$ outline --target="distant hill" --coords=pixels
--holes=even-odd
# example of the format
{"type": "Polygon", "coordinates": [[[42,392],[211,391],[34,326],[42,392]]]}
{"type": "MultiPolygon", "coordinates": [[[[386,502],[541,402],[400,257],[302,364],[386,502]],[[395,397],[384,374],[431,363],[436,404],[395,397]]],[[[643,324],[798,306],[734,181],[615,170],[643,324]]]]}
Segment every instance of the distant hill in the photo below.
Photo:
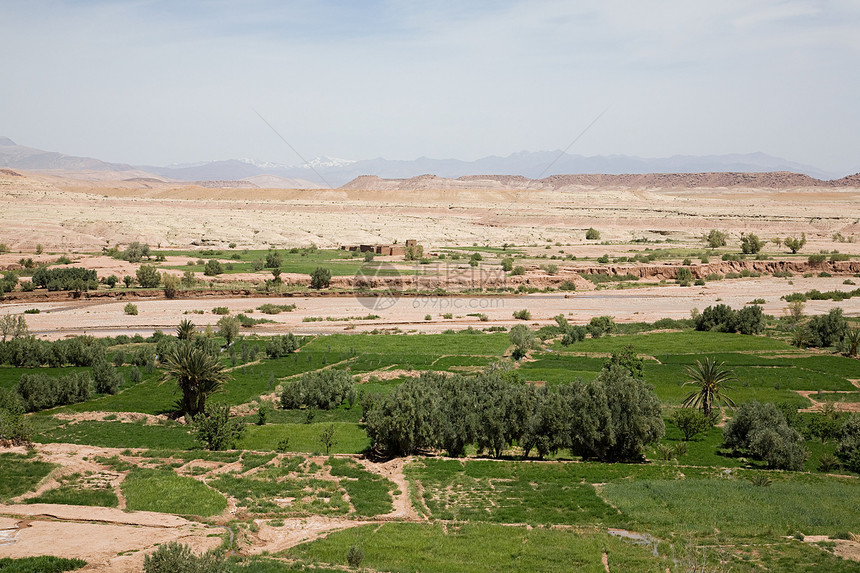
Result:
{"type": "Polygon", "coordinates": [[[787,172],[742,173],[736,172],[709,172],[705,173],[663,173],[641,174],[576,174],[554,175],[540,179],[530,179],[522,176],[494,175],[471,175],[452,179],[429,175],[397,179],[386,179],[373,176],[361,176],[344,185],[343,189],[382,190],[458,189],[464,188],[485,189],[501,188],[505,189],[560,190],[590,188],[692,189],[747,188],[780,189],[807,188],[860,188],[860,174],[850,176],[835,180],[821,180],[802,174],[787,172]]]}
{"type": "MultiPolygon", "coordinates": [[[[136,171],[176,181],[191,182],[217,182],[220,187],[231,181],[246,182],[258,187],[297,188],[340,187],[364,176],[406,181],[428,173],[449,181],[461,181],[454,186],[476,187],[475,177],[486,180],[485,185],[506,187],[516,177],[549,182],[555,176],[588,176],[578,181],[591,181],[595,184],[631,184],[650,185],[658,173],[660,183],[653,186],[698,185],[703,178],[714,181],[738,181],[729,185],[743,185],[743,174],[770,173],[769,177],[755,177],[749,180],[781,186],[790,178],[793,186],[821,185],[835,176],[811,166],[796,163],[762,153],[693,156],[681,155],[665,158],[644,158],[618,155],[589,157],[552,151],[514,153],[505,157],[491,156],[473,161],[421,157],[411,161],[376,159],[353,161],[323,157],[314,159],[304,166],[289,166],[234,159],[179,166],[137,166],[109,163],[93,158],[77,157],[18,145],[10,139],[0,136],[0,167],[36,171],[56,170],[73,171],[136,171]],[[672,180],[667,174],[690,175],[672,180]],[[775,172],[797,175],[793,179],[785,175],[775,176],[775,172]],[[732,174],[729,179],[714,174],[732,174]]],[[[439,184],[425,179],[424,184],[439,184]]]]}

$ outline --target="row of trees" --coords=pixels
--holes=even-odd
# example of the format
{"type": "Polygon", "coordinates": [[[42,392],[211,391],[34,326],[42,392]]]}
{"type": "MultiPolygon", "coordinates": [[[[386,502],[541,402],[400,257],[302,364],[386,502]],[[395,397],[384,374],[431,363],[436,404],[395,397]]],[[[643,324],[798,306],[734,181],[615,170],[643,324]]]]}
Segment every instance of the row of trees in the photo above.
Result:
{"type": "Polygon", "coordinates": [[[30,368],[42,366],[60,367],[65,366],[90,366],[105,359],[105,342],[90,336],[82,336],[50,342],[38,339],[33,336],[24,335],[11,338],[0,343],[0,364],[7,364],[12,366],[30,368]]]}
{"type": "Polygon", "coordinates": [[[725,304],[719,304],[707,307],[702,313],[694,317],[696,330],[747,334],[748,335],[760,334],[764,329],[766,323],[765,318],[760,306],[756,305],[746,306],[738,311],[725,304]]]}
{"type": "MultiPolygon", "coordinates": [[[[748,254],[755,254],[759,252],[768,241],[760,239],[758,236],[752,233],[741,233],[741,244],[742,252],[748,254]]],[[[716,249],[727,245],[728,233],[713,229],[703,236],[703,240],[708,247],[716,249]]],[[[800,238],[794,237],[776,238],[772,240],[777,246],[783,245],[793,253],[797,253],[806,243],[805,232],[800,238]]]]}
{"type": "Polygon", "coordinates": [[[477,376],[447,375],[431,371],[407,380],[388,394],[363,403],[368,434],[375,450],[383,454],[397,456],[428,450],[442,449],[452,456],[462,456],[467,446],[473,444],[497,457],[514,444],[518,444],[527,456],[535,450],[540,458],[566,448],[574,455],[602,461],[640,461],[645,447],[661,438],[665,432],[660,402],[649,385],[632,376],[630,370],[617,364],[609,364],[592,383],[584,383],[579,381],[553,389],[525,384],[512,372],[498,367],[492,368],[477,376]]]}

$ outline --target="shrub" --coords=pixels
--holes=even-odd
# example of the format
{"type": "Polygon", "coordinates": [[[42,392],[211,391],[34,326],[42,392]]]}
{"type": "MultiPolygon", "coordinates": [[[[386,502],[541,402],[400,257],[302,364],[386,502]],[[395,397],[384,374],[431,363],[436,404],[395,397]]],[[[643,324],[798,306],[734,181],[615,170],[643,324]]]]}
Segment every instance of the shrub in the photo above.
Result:
{"type": "Polygon", "coordinates": [[[528,309],[521,309],[513,313],[513,318],[520,320],[531,320],[531,314],[528,309]]]}
{"type": "Polygon", "coordinates": [[[157,550],[144,557],[143,568],[144,573],[227,573],[230,569],[228,564],[218,553],[210,552],[197,557],[188,546],[173,541],[159,546],[157,550]]]}
{"type": "Polygon", "coordinates": [[[364,552],[359,546],[351,545],[347,551],[346,555],[346,559],[349,566],[353,568],[358,568],[361,564],[364,558],[364,552]]]}
{"type": "Polygon", "coordinates": [[[747,235],[741,234],[741,244],[742,252],[746,254],[756,254],[759,252],[766,242],[761,240],[754,234],[751,233],[747,235]]]}
{"type": "Polygon", "coordinates": [[[602,316],[598,317],[592,317],[589,323],[586,327],[587,332],[594,338],[599,338],[605,334],[610,334],[616,331],[616,325],[614,322],[613,317],[609,316],[602,316]]]}
{"type": "Polygon", "coordinates": [[[589,228],[586,232],[585,236],[586,240],[599,240],[601,236],[599,231],[593,228],[589,228]]]}
{"type": "Polygon", "coordinates": [[[541,269],[545,271],[548,275],[556,275],[558,272],[558,265],[554,264],[544,264],[546,265],[541,265],[541,269]]]}
{"type": "Polygon", "coordinates": [[[677,270],[676,275],[676,282],[682,286],[689,286],[689,285],[693,279],[692,271],[686,266],[682,266],[677,270]]]}
{"type": "Polygon", "coordinates": [[[115,251],[114,257],[133,263],[139,263],[144,257],[149,258],[150,256],[150,248],[148,244],[142,244],[138,242],[132,242],[123,252],[115,251]]]}
{"type": "Polygon", "coordinates": [[[285,383],[280,397],[282,409],[295,409],[303,407],[330,410],[336,408],[345,402],[351,404],[355,399],[355,392],[352,378],[347,371],[340,370],[322,370],[304,374],[299,380],[285,383]]]}
{"type": "Polygon", "coordinates": [[[827,258],[825,254],[813,254],[808,257],[808,263],[813,266],[818,266],[825,262],[827,258]]]}
{"type": "MultiPolygon", "coordinates": [[[[424,249],[422,245],[412,245],[405,247],[405,251],[404,260],[410,261],[415,260],[420,260],[424,255],[424,249]]],[[[470,259],[473,260],[480,260],[478,259],[470,259]]]]}
{"type": "Polygon", "coordinates": [[[161,281],[161,275],[154,266],[148,265],[141,265],[136,272],[137,283],[144,288],[154,288],[158,287],[161,281]]]}
{"type": "Polygon", "coordinates": [[[525,268],[522,266],[516,266],[511,270],[510,274],[513,276],[520,276],[525,274],[525,268]]]}
{"type": "Polygon", "coordinates": [[[323,267],[317,267],[310,275],[311,279],[310,286],[315,289],[321,289],[326,288],[330,285],[331,279],[331,271],[323,267]]]}
{"type": "Polygon", "coordinates": [[[608,254],[604,254],[603,256],[597,258],[597,262],[602,264],[609,263],[609,256],[608,254]]]}
{"type": "Polygon", "coordinates": [[[129,302],[124,307],[124,313],[127,315],[138,315],[138,309],[137,305],[134,304],[129,302]]]}
{"type": "Polygon", "coordinates": [[[243,435],[245,428],[244,423],[239,419],[230,419],[230,406],[226,404],[206,404],[204,412],[194,416],[192,427],[195,434],[195,440],[208,450],[219,450],[232,449],[243,435]]]}
{"type": "Polygon", "coordinates": [[[230,312],[229,307],[219,306],[214,308],[210,311],[214,314],[219,315],[228,315],[230,312]]]}
{"type": "Polygon", "coordinates": [[[559,290],[564,291],[574,291],[576,290],[576,286],[574,282],[569,280],[564,280],[559,286],[559,290]]]}
{"type": "Polygon", "coordinates": [[[216,276],[222,274],[224,271],[222,264],[218,260],[214,259],[210,259],[206,264],[204,268],[204,276],[216,276]]]}
{"type": "Polygon", "coordinates": [[[504,258],[501,262],[501,267],[503,271],[507,272],[511,272],[513,269],[513,264],[514,260],[511,258],[504,258]]]}

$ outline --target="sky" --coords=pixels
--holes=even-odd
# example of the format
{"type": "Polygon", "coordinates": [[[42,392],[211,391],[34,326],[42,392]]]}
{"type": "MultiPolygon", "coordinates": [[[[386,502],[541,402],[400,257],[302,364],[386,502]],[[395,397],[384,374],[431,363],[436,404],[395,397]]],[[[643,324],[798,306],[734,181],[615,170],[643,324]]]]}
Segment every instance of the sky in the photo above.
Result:
{"type": "Polygon", "coordinates": [[[564,149],[598,116],[600,118],[568,149],[571,154],[655,157],[762,152],[843,175],[860,171],[860,8],[858,0],[611,0],[584,2],[572,0],[441,0],[435,1],[259,0],[233,1],[113,0],[4,0],[0,25],[0,134],[27,146],[137,165],[163,165],[242,157],[293,165],[312,157],[412,159],[422,156],[468,160],[517,152],[564,149]]]}

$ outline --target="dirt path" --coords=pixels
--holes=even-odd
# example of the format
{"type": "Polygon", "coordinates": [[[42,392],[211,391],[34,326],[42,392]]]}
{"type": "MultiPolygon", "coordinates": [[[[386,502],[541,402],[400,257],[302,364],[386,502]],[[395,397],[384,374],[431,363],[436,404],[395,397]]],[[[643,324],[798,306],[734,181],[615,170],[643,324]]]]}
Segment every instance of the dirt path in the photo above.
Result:
{"type": "MultiPolygon", "coordinates": [[[[798,410],[800,412],[819,412],[825,409],[826,404],[832,404],[834,410],[846,412],[860,412],[860,402],[824,402],[816,400],[813,396],[817,396],[819,391],[795,390],[795,392],[809,400],[813,404],[810,407],[798,410]]],[[[821,394],[856,394],[856,392],[846,391],[823,391],[822,389],[821,394]]]]}
{"type": "Polygon", "coordinates": [[[127,512],[120,509],[43,504],[22,505],[6,504],[0,506],[0,515],[13,517],[0,517],[0,557],[17,558],[38,555],[55,555],[85,559],[88,563],[84,571],[137,572],[141,570],[144,555],[158,545],[171,541],[177,541],[188,545],[196,552],[211,550],[220,544],[221,528],[214,528],[171,515],[149,512],[127,512]]]}
{"type": "Polygon", "coordinates": [[[409,494],[409,484],[403,472],[403,466],[413,458],[398,458],[382,463],[375,463],[360,457],[358,460],[368,471],[387,478],[395,484],[400,493],[393,496],[393,510],[388,514],[379,517],[376,519],[390,520],[423,521],[412,506],[409,494]]]}

